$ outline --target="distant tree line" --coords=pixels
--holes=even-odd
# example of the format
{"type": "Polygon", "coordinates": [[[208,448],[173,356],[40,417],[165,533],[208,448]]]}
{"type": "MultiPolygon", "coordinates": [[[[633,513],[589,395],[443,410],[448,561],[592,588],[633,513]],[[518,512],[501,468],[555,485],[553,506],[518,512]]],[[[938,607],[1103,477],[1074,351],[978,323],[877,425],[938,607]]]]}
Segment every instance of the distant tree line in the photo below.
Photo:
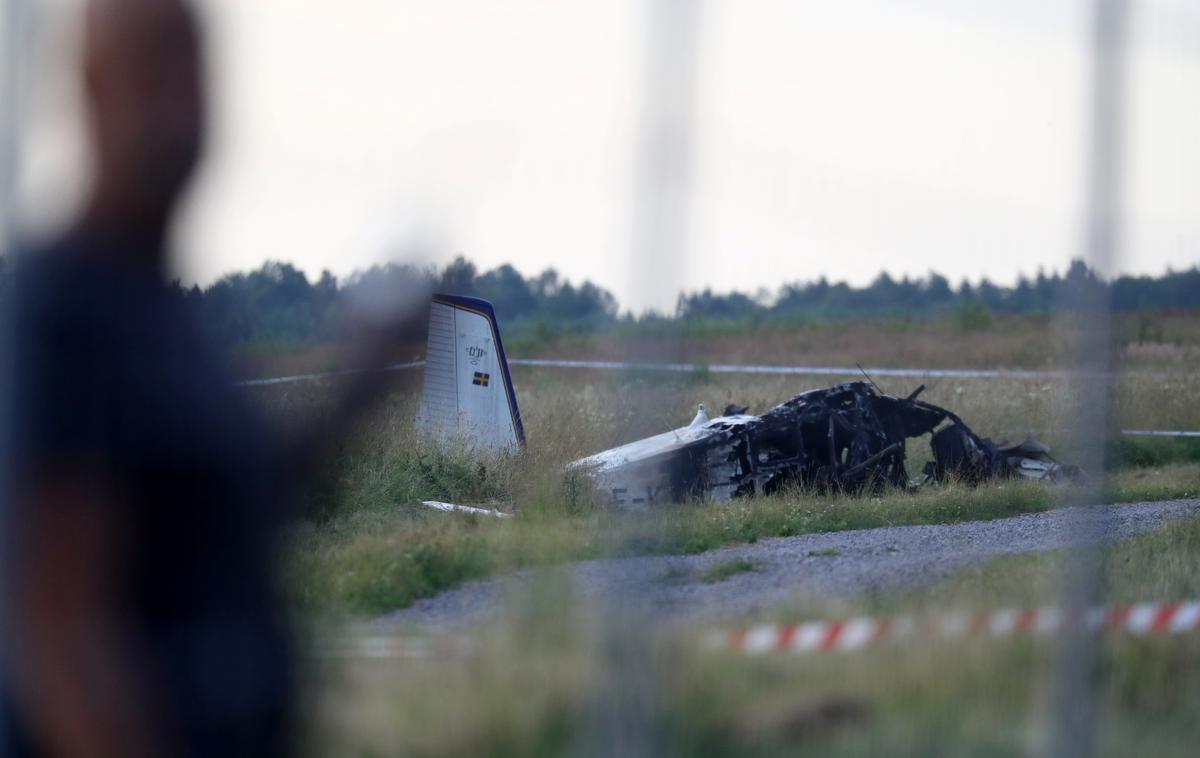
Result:
{"type": "Polygon", "coordinates": [[[549,328],[589,331],[617,321],[617,302],[611,293],[587,281],[577,287],[550,268],[534,278],[524,278],[509,264],[482,273],[471,263],[460,257],[441,270],[392,263],[352,274],[341,282],[326,270],[314,283],[290,263],[268,262],[253,272],[228,274],[206,288],[173,286],[176,295],[193,308],[216,339],[226,345],[253,342],[327,342],[343,338],[342,330],[352,321],[346,317],[362,302],[380,302],[399,293],[418,291],[443,292],[480,297],[493,302],[498,316],[508,329],[549,328]]]}
{"type": "Polygon", "coordinates": [[[855,288],[843,282],[831,284],[823,277],[813,282],[784,285],[776,295],[761,294],[755,298],[741,293],[715,294],[709,290],[679,296],[676,317],[785,321],[800,318],[836,318],[860,315],[930,315],[975,308],[996,313],[1049,313],[1071,307],[1081,293],[1107,294],[1115,311],[1200,308],[1200,269],[1195,267],[1182,272],[1169,271],[1160,277],[1120,277],[1110,283],[1102,280],[1080,260],[1074,260],[1065,274],[1039,272],[1032,280],[1022,274],[1014,287],[993,284],[985,278],[973,285],[965,279],[954,288],[946,278],[934,272],[923,278],[895,280],[886,273],[880,273],[868,287],[855,288]]]}
{"type": "MultiPolygon", "coordinates": [[[[173,293],[194,310],[216,339],[226,346],[255,342],[312,343],[339,340],[356,302],[385,299],[415,288],[474,296],[491,300],[507,332],[547,334],[594,331],[618,324],[633,325],[646,321],[697,320],[770,324],[858,316],[932,315],[957,313],[970,319],[989,318],[991,314],[1050,313],[1070,306],[1072,294],[1090,289],[1107,295],[1117,311],[1200,308],[1200,267],[1149,278],[1124,276],[1106,283],[1080,261],[1073,262],[1064,274],[1039,272],[1034,278],[1020,277],[1014,287],[999,286],[984,279],[973,285],[965,280],[955,286],[936,272],[922,278],[896,280],[883,272],[866,288],[828,282],[824,277],[812,282],[787,284],[775,292],[717,294],[710,290],[680,295],[674,315],[622,316],[612,293],[588,281],[576,286],[552,269],[527,279],[509,264],[483,272],[461,257],[440,270],[397,264],[373,267],[339,280],[326,270],[314,282],[292,264],[270,261],[252,272],[228,274],[206,288],[173,285],[173,293]]],[[[0,297],[8,287],[5,260],[0,256],[0,297]]]]}

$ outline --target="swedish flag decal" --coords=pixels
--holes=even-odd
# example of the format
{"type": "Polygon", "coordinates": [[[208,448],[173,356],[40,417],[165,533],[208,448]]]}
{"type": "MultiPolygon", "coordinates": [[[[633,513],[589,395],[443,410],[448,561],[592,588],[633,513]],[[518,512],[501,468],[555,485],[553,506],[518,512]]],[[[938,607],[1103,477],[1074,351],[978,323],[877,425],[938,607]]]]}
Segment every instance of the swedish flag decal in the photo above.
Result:
{"type": "Polygon", "coordinates": [[[482,372],[474,372],[473,381],[472,380],[473,385],[485,387],[489,386],[490,374],[482,372]]]}

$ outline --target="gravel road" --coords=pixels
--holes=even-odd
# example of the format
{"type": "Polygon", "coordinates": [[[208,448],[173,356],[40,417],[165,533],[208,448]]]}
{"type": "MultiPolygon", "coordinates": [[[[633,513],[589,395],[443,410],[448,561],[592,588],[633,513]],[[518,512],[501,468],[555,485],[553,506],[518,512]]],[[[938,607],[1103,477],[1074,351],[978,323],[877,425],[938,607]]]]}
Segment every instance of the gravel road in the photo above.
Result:
{"type": "MultiPolygon", "coordinates": [[[[770,539],[689,556],[662,556],[578,562],[561,568],[571,578],[576,596],[638,606],[665,619],[729,619],[747,616],[802,597],[847,596],[870,591],[911,588],[949,576],[957,570],[999,556],[1048,550],[1097,541],[1113,541],[1153,530],[1169,519],[1200,515],[1200,499],[1061,509],[999,520],[942,525],[891,527],[770,539]],[[752,561],[757,568],[716,582],[704,582],[703,575],[711,566],[737,559],[752,561]]],[[[532,585],[534,572],[524,571],[507,577],[473,582],[376,619],[374,623],[381,631],[405,628],[448,629],[476,624],[496,616],[506,595],[532,585]]]]}

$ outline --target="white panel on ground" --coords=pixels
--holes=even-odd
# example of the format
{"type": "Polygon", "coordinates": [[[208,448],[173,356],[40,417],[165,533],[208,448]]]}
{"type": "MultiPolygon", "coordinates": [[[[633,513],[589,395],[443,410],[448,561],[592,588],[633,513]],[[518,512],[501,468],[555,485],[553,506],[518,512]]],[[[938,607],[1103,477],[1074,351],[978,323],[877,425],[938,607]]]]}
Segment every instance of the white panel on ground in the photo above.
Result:
{"type": "Polygon", "coordinates": [[[498,340],[498,330],[488,315],[467,303],[449,302],[435,299],[431,306],[429,333],[421,412],[418,421],[419,428],[443,440],[472,448],[494,451],[515,446],[519,440],[516,400],[509,397],[509,385],[498,340]]]}

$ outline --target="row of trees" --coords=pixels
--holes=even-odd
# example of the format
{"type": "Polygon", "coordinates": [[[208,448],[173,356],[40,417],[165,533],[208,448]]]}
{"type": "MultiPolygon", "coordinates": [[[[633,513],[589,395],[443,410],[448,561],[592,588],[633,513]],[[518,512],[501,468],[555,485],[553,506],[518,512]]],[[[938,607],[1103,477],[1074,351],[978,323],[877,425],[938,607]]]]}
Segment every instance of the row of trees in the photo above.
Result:
{"type": "Polygon", "coordinates": [[[205,289],[174,286],[176,294],[198,313],[200,319],[221,343],[228,345],[250,342],[318,342],[338,340],[347,324],[352,322],[348,314],[368,303],[386,303],[403,293],[443,292],[482,297],[492,302],[507,329],[519,330],[542,324],[553,324],[555,329],[592,330],[617,321],[618,307],[613,294],[587,281],[577,287],[550,268],[534,278],[524,278],[509,264],[482,273],[471,263],[460,257],[440,271],[398,264],[378,266],[354,274],[340,282],[327,270],[313,283],[290,263],[269,262],[253,272],[229,274],[205,289]]]}
{"type": "MultiPolygon", "coordinates": [[[[483,272],[461,257],[440,270],[393,264],[375,267],[340,281],[326,271],[314,283],[289,263],[269,263],[250,273],[228,275],[206,289],[178,290],[225,345],[251,341],[311,342],[338,339],[347,311],[360,301],[386,301],[416,289],[479,296],[492,302],[507,331],[547,333],[594,331],[618,323],[636,323],[641,319],[619,314],[618,303],[612,293],[588,281],[576,286],[551,269],[527,279],[509,264],[483,272]]],[[[865,288],[825,280],[784,285],[776,294],[714,293],[710,290],[680,295],[673,318],[770,323],[861,315],[933,315],[952,312],[991,313],[1035,313],[1062,310],[1082,291],[1108,295],[1117,310],[1200,308],[1200,268],[1154,277],[1122,277],[1106,283],[1080,261],[1073,262],[1064,274],[1039,272],[1033,279],[1022,277],[1010,288],[983,280],[975,284],[964,281],[954,288],[944,276],[934,273],[919,279],[893,279],[884,272],[865,288]]]]}
{"type": "MultiPolygon", "coordinates": [[[[661,324],[663,317],[621,316],[613,293],[588,281],[576,286],[551,269],[527,279],[509,264],[483,272],[461,257],[440,270],[393,264],[358,272],[341,281],[327,271],[314,281],[289,263],[269,262],[254,271],[227,275],[207,288],[173,286],[176,293],[224,345],[252,342],[320,342],[340,339],[349,312],[364,301],[393,302],[401,293],[440,291],[482,297],[492,302],[507,331],[518,334],[528,330],[545,333],[594,331],[617,323],[634,324],[648,317],[661,324]]],[[[1064,274],[1039,272],[1035,278],[1021,277],[1014,287],[998,286],[985,279],[974,285],[964,280],[956,288],[936,272],[920,279],[894,279],[883,272],[866,288],[820,280],[785,285],[776,292],[716,294],[710,290],[680,295],[673,318],[770,323],[861,315],[929,315],[968,310],[978,313],[1047,313],[1068,307],[1074,295],[1088,290],[1109,296],[1116,311],[1200,308],[1200,267],[1156,277],[1122,277],[1107,283],[1078,260],[1064,274]]],[[[8,286],[4,259],[0,256],[0,297],[8,286]]]]}
{"type": "Polygon", "coordinates": [[[831,284],[823,277],[814,282],[784,285],[774,298],[765,292],[754,298],[741,293],[715,294],[708,290],[679,297],[676,316],[721,319],[790,320],[798,318],[832,318],[856,315],[928,315],[981,306],[996,313],[1045,313],[1067,308],[1080,293],[1107,294],[1115,310],[1128,312],[1143,309],[1175,309],[1200,307],[1200,269],[1195,267],[1183,272],[1170,271],[1161,277],[1120,277],[1110,283],[1103,281],[1080,260],[1073,261],[1065,274],[1039,272],[1033,280],[1022,275],[1014,287],[998,286],[985,278],[975,285],[965,280],[954,288],[946,278],[932,271],[926,278],[896,280],[882,272],[868,287],[854,288],[843,282],[831,284]]]}

